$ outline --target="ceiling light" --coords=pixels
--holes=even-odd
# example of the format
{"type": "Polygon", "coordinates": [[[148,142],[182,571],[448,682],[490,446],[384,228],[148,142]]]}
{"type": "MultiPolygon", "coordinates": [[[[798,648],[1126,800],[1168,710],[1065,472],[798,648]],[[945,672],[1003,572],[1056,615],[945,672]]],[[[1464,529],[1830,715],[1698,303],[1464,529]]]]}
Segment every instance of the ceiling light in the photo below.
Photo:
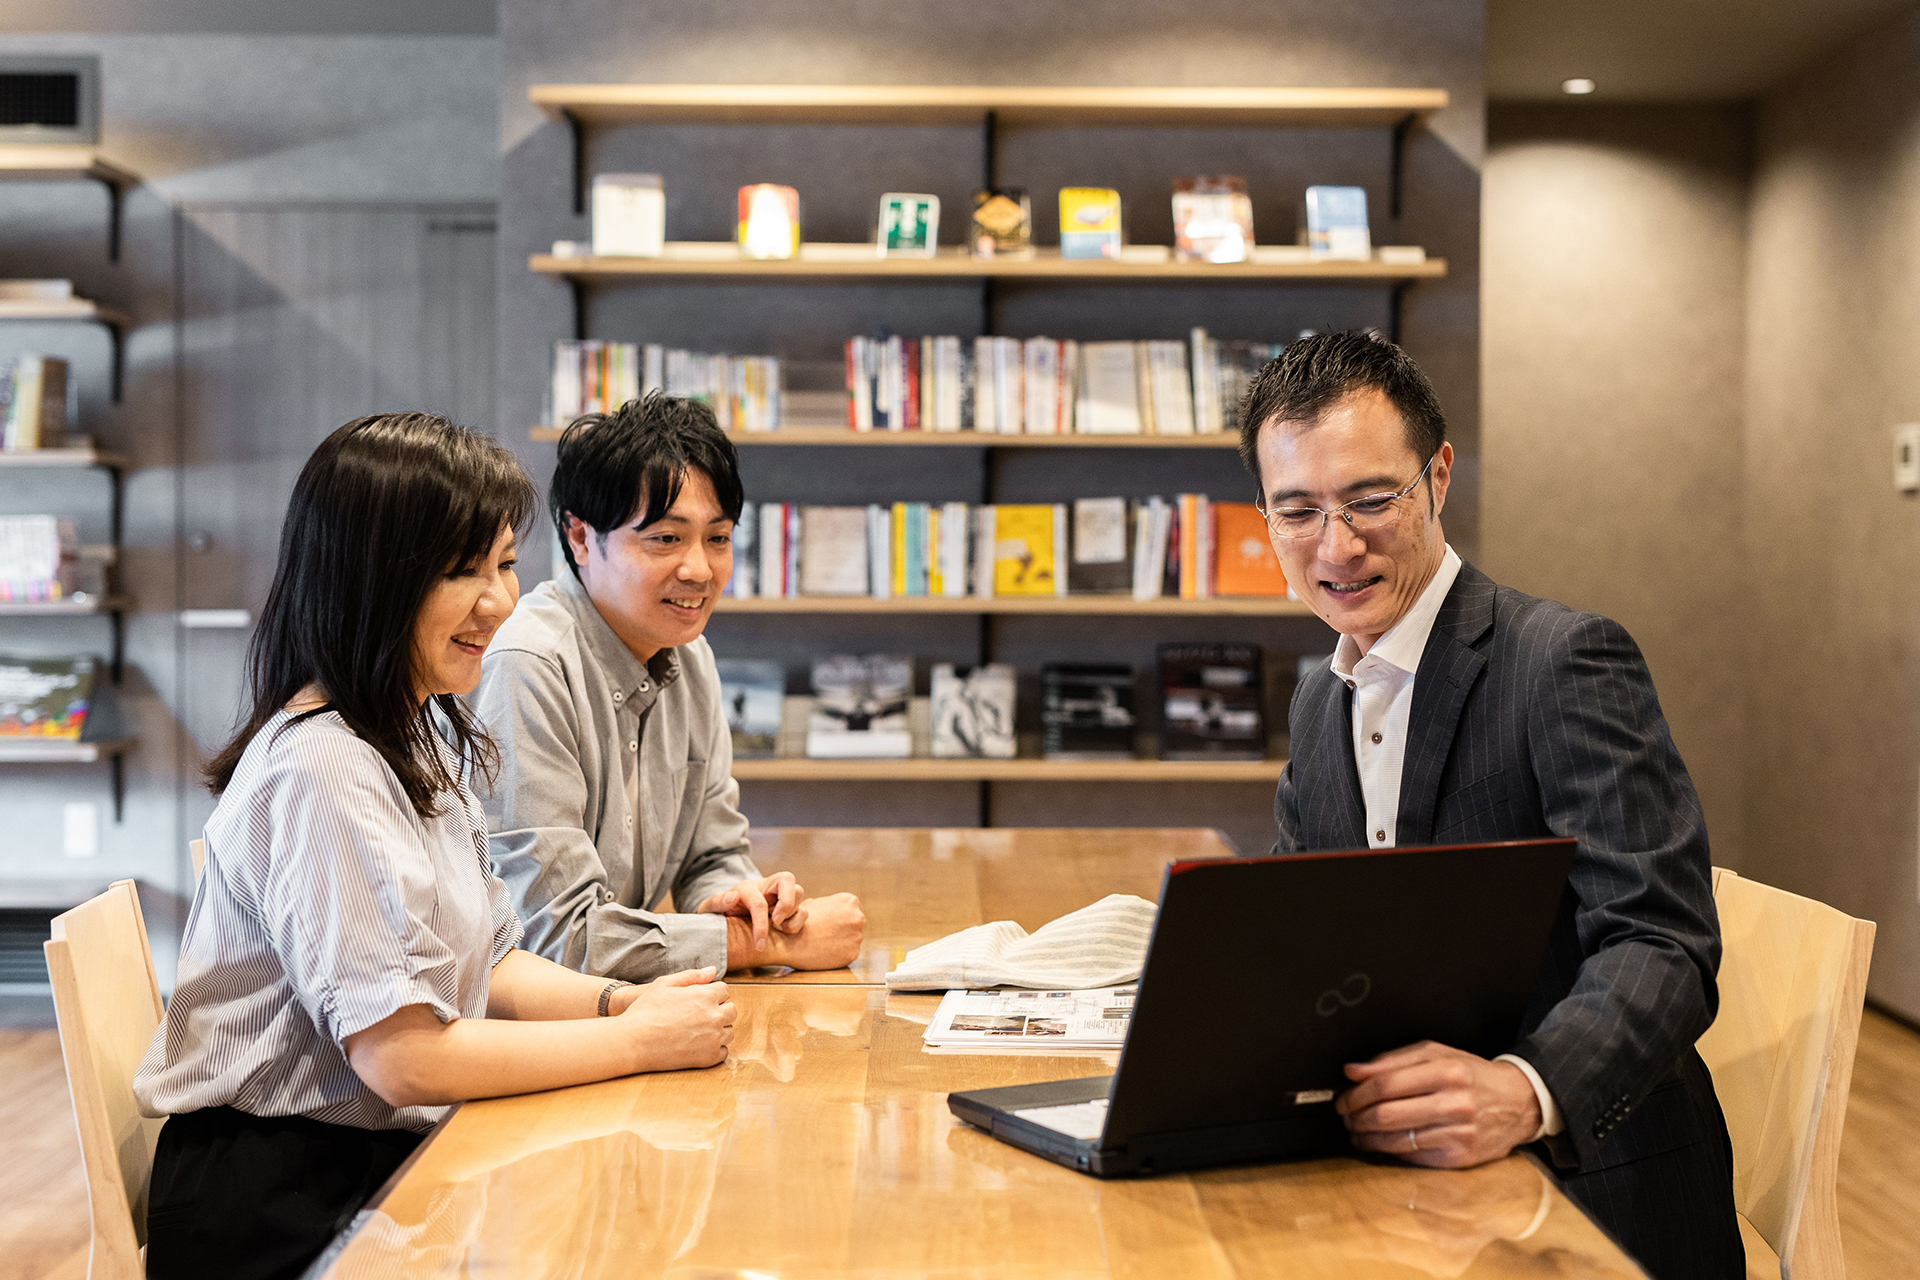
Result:
{"type": "Polygon", "coordinates": [[[1562,91],[1568,95],[1581,96],[1594,93],[1597,87],[1594,79],[1582,77],[1565,79],[1561,85],[1562,91]]]}

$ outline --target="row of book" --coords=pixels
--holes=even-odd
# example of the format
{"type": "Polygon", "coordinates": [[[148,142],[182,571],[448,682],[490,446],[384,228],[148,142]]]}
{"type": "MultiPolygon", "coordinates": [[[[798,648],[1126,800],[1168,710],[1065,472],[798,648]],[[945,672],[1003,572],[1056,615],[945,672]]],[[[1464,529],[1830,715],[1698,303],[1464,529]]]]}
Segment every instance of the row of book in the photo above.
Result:
{"type": "Polygon", "coordinates": [[[77,540],[74,521],[50,515],[29,514],[21,515],[0,515],[0,603],[45,602],[62,600],[72,595],[76,586],[77,540]]]}
{"type": "Polygon", "coordinates": [[[896,503],[836,506],[772,502],[748,504],[735,528],[733,574],[725,590],[735,597],[868,596],[881,599],[922,596],[964,597],[1129,594],[1136,598],[1288,595],[1287,582],[1254,504],[1213,502],[1202,494],[1181,494],[1172,499],[1091,498],[1056,504],[896,503]]]}
{"type": "Polygon", "coordinates": [[[1186,343],[1168,340],[1082,342],[1047,338],[928,336],[909,338],[893,335],[850,338],[844,344],[848,427],[855,431],[985,432],[994,434],[1189,435],[1239,431],[1239,410],[1255,376],[1284,349],[1284,344],[1212,338],[1204,328],[1193,328],[1186,343]]]}
{"type": "MultiPolygon", "coordinates": [[[[804,703],[804,756],[823,759],[971,758],[1011,759],[1017,757],[1017,677],[1013,666],[993,663],[969,668],[945,663],[932,667],[924,724],[916,725],[912,659],[893,655],[836,656],[818,659],[809,670],[812,699],[804,703]]],[[[1255,644],[1175,643],[1159,645],[1156,653],[1161,706],[1158,758],[1172,760],[1259,760],[1267,757],[1267,742],[1262,652],[1255,644]]],[[[1135,672],[1124,664],[1047,664],[1041,671],[1042,757],[1059,760],[1136,759],[1135,672]]],[[[773,757],[802,739],[788,728],[786,673],[778,663],[721,659],[717,664],[736,758],[773,757]]]]}
{"type": "Polygon", "coordinates": [[[584,414],[611,412],[653,390],[705,401],[712,407],[721,427],[730,431],[771,432],[781,425],[781,361],[772,356],[734,356],[667,348],[659,344],[561,340],[555,343],[547,421],[564,424],[584,414]]]}
{"type": "Polygon", "coordinates": [[[92,657],[52,658],[25,658],[0,655],[0,738],[30,738],[74,741],[80,738],[88,716],[96,668],[92,657]]]}
{"type": "Polygon", "coordinates": [[[65,443],[71,412],[69,366],[65,359],[29,353],[0,364],[0,450],[17,451],[60,447],[65,443]]]}

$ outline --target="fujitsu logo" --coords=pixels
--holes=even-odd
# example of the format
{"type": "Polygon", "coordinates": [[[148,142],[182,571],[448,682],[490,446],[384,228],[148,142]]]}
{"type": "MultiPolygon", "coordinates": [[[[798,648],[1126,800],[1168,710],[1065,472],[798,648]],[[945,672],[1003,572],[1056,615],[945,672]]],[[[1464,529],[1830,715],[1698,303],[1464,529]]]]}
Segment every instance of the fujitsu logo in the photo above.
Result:
{"type": "Polygon", "coordinates": [[[1333,1016],[1342,1009],[1356,1006],[1368,998],[1371,992],[1371,980],[1366,973],[1356,973],[1351,975],[1340,985],[1323,992],[1316,1003],[1316,1012],[1324,1018],[1333,1016]]]}

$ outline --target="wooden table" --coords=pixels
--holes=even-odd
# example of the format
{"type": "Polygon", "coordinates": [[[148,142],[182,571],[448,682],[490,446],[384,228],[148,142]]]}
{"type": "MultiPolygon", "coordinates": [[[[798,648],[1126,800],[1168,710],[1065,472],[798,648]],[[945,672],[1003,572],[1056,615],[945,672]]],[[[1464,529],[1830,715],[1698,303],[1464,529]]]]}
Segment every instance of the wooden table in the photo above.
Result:
{"type": "Polygon", "coordinates": [[[1104,1183],[1017,1151],[955,1121],[946,1107],[947,1091],[1107,1073],[1109,1058],[928,1054],[919,1039],[938,997],[893,994],[862,979],[886,956],[952,928],[1003,917],[1031,926],[1111,891],[1154,892],[1167,857],[1224,855],[1225,844],[1207,832],[759,832],[755,852],[764,869],[793,869],[811,891],[855,890],[866,900],[874,934],[858,975],[732,983],[740,1017],[734,1053],[726,1064],[462,1106],[382,1194],[328,1276],[678,1277],[1125,1277],[1212,1280],[1267,1275],[1319,1280],[1430,1276],[1638,1277],[1642,1275],[1531,1161],[1518,1156],[1468,1172],[1427,1171],[1341,1158],[1104,1183]]]}

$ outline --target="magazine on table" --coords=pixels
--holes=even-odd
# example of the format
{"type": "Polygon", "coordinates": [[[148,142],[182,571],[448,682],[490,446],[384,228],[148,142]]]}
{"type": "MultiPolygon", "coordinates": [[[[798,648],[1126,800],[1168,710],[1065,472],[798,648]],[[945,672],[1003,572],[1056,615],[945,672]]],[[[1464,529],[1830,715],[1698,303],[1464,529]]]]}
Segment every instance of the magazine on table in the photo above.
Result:
{"type": "Polygon", "coordinates": [[[933,1048],[975,1048],[996,1051],[1028,1050],[1053,1053],[1065,1049],[1120,1049],[1124,1040],[1134,1006],[1135,985],[1073,991],[987,990],[952,990],[947,992],[922,1039],[933,1048]]]}

